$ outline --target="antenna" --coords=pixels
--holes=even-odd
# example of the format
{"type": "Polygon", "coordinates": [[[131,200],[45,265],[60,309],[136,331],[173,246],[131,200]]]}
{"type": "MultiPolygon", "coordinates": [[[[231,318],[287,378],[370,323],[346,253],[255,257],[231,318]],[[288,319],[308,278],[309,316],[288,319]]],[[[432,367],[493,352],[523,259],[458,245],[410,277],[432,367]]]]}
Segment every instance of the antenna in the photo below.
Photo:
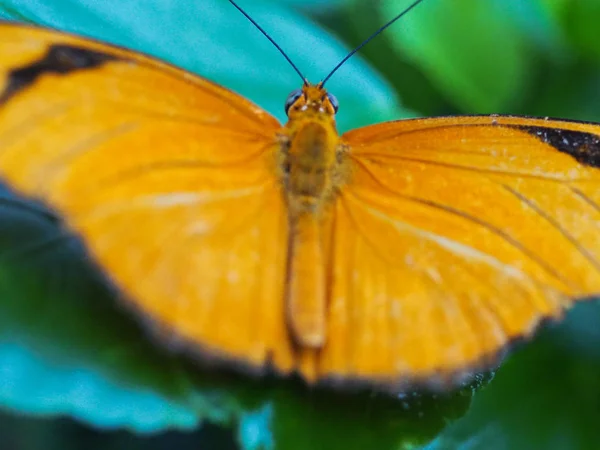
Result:
{"type": "Polygon", "coordinates": [[[322,87],[331,77],[347,60],[361,49],[374,38],[379,35],[379,34],[398,20],[424,0],[416,0],[409,6],[395,17],[376,31],[341,60],[325,78],[320,84],[322,87]]]}
{"type": "MultiPolygon", "coordinates": [[[[320,84],[322,87],[340,67],[351,57],[361,49],[374,38],[410,11],[424,0],[415,0],[415,1],[387,23],[380,28],[342,59],[324,79],[320,84]]],[[[276,48],[280,52],[301,78],[306,86],[309,83],[298,68],[284,51],[266,31],[247,13],[233,0],[228,1],[251,22],[276,48]]]]}
{"type": "Polygon", "coordinates": [[[277,49],[284,57],[294,69],[302,79],[304,84],[308,84],[306,79],[296,65],[292,61],[284,51],[269,35],[257,22],[253,19],[233,0],[228,1],[237,9],[269,40],[277,49]]]}

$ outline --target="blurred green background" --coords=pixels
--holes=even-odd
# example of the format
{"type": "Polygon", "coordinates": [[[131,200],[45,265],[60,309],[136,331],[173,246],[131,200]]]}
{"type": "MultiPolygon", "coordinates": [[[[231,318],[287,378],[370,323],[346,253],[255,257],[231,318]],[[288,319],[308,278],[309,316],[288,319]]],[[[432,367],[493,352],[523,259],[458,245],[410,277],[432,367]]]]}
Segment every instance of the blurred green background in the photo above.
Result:
{"type": "MultiPolygon", "coordinates": [[[[184,358],[162,352],[148,343],[140,329],[114,305],[110,291],[84,260],[79,242],[61,238],[60,231],[35,205],[28,204],[0,184],[0,450],[9,449],[307,449],[599,449],[600,440],[600,306],[593,300],[575,308],[564,323],[547,328],[531,343],[517,349],[500,369],[451,394],[438,396],[412,392],[393,398],[372,392],[345,394],[303,389],[297,381],[255,380],[197,369],[184,358]]],[[[591,0],[427,0],[405,18],[372,42],[333,77],[328,88],[340,99],[339,125],[341,130],[397,118],[451,114],[508,113],[600,121],[600,1],[591,0]]],[[[226,0],[0,0],[0,17],[74,32],[146,52],[205,76],[239,92],[284,120],[283,103],[288,93],[299,86],[300,80],[273,47],[226,0]]],[[[353,47],[411,2],[403,0],[238,0],[241,5],[278,41],[313,82],[319,80],[353,47]]]]}

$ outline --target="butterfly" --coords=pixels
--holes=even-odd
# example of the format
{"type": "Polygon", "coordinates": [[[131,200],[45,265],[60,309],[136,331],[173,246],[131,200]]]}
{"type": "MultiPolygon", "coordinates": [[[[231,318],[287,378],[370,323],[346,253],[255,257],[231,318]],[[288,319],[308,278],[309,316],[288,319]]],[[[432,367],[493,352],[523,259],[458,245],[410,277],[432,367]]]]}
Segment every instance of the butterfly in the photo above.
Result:
{"type": "Polygon", "coordinates": [[[542,321],[561,318],[566,307],[600,293],[600,124],[514,116],[458,116],[392,121],[337,134],[335,123],[338,102],[322,83],[305,83],[285,100],[288,123],[281,125],[273,116],[228,89],[147,56],[91,40],[31,26],[1,22],[0,37],[0,181],[23,198],[44,203],[60,220],[63,227],[85,244],[87,254],[130,309],[157,335],[167,332],[177,337],[183,350],[250,373],[299,374],[308,383],[330,383],[339,387],[352,383],[389,387],[456,383],[474,371],[493,366],[513,342],[531,335],[542,321]]]}

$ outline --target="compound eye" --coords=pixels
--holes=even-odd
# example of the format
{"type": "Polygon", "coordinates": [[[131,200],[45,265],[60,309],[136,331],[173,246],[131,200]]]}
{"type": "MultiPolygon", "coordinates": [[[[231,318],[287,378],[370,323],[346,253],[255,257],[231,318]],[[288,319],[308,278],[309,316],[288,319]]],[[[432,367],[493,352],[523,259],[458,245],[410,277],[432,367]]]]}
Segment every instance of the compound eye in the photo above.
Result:
{"type": "Polygon", "coordinates": [[[292,91],[288,96],[285,102],[284,109],[285,107],[285,113],[288,114],[288,111],[291,106],[299,99],[302,94],[302,90],[301,89],[297,89],[297,90],[292,91]]]}
{"type": "Polygon", "coordinates": [[[333,108],[335,113],[337,113],[339,107],[339,103],[336,97],[333,95],[329,93],[327,93],[327,97],[333,108]]]}

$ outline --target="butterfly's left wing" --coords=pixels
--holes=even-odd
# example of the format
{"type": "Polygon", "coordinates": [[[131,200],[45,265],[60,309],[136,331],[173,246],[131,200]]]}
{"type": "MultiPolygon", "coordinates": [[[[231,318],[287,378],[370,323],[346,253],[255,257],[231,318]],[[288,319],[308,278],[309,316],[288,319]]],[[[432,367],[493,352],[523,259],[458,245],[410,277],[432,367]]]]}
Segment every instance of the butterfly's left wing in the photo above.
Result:
{"type": "Polygon", "coordinates": [[[0,181],[20,196],[41,201],[60,218],[66,233],[75,233],[84,243],[89,255],[134,310],[164,338],[174,335],[198,353],[260,370],[271,364],[284,373],[292,369],[292,356],[284,320],[284,290],[287,243],[287,214],[277,174],[277,133],[281,126],[273,117],[242,97],[204,79],[139,54],[92,41],[47,30],[0,22],[0,181]]]}
{"type": "Polygon", "coordinates": [[[320,371],[331,376],[385,381],[389,383],[447,379],[494,362],[498,353],[514,340],[529,335],[543,319],[560,316],[564,306],[600,292],[600,125],[562,121],[509,117],[484,116],[440,118],[391,122],[352,131],[344,135],[351,174],[338,199],[335,224],[334,265],[328,336],[332,336],[321,356],[320,371]]]}

